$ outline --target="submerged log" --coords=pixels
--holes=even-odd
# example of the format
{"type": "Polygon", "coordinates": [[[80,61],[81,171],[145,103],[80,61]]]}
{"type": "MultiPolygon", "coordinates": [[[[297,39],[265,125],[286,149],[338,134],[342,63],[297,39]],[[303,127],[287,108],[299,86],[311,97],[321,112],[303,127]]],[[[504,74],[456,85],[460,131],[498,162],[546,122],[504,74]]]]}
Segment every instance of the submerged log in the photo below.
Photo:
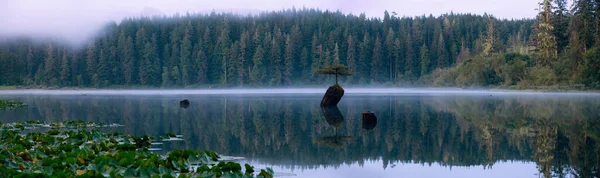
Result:
{"type": "Polygon", "coordinates": [[[337,85],[330,86],[326,92],[321,102],[321,105],[324,106],[332,106],[337,105],[340,101],[344,94],[344,90],[341,86],[336,84],[337,85]]]}
{"type": "Polygon", "coordinates": [[[374,129],[374,128],[377,124],[377,118],[373,112],[367,111],[362,113],[362,128],[366,130],[370,130],[374,129]]]}
{"type": "Polygon", "coordinates": [[[344,122],[344,118],[341,112],[337,106],[321,106],[322,111],[328,124],[335,127],[339,127],[344,122]]]}
{"type": "Polygon", "coordinates": [[[190,104],[189,100],[185,99],[185,100],[180,101],[180,107],[184,108],[188,108],[190,104]]]}

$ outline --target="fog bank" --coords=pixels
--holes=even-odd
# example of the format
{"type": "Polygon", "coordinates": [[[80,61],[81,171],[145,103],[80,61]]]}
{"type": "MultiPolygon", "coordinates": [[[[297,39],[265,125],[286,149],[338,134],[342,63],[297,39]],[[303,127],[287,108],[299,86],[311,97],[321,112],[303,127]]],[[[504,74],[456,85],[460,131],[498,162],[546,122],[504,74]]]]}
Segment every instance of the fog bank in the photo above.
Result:
{"type": "MultiPolygon", "coordinates": [[[[288,89],[183,89],[161,90],[0,90],[0,95],[283,95],[306,94],[324,94],[327,88],[306,88],[296,89],[290,88],[288,89]]],[[[549,96],[600,96],[600,93],[572,92],[544,92],[522,91],[500,90],[476,90],[454,89],[422,88],[345,88],[345,95],[366,95],[373,94],[378,95],[382,94],[397,95],[493,95],[526,95],[549,96]]]]}
{"type": "Polygon", "coordinates": [[[106,22],[113,21],[117,22],[126,17],[181,14],[189,13],[228,12],[247,14],[254,14],[264,11],[270,11],[296,7],[318,8],[324,10],[339,10],[345,13],[359,14],[364,13],[369,17],[382,17],[385,10],[389,11],[391,15],[404,16],[417,16],[425,14],[439,15],[450,12],[459,13],[472,13],[479,14],[488,13],[500,18],[517,19],[535,17],[537,1],[531,0],[522,1],[516,0],[458,0],[452,1],[430,0],[407,0],[399,1],[377,0],[368,1],[352,0],[292,0],[288,1],[270,0],[129,0],[125,1],[117,0],[104,0],[100,1],[90,0],[1,0],[0,8],[0,39],[9,37],[26,36],[37,38],[48,38],[65,40],[73,44],[82,44],[99,31],[106,22]]]}

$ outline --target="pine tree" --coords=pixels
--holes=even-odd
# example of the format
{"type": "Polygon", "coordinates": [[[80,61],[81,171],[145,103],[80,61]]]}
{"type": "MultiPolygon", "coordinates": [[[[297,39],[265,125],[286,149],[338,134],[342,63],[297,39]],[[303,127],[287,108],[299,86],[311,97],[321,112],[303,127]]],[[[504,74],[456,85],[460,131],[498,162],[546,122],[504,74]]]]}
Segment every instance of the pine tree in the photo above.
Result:
{"type": "Polygon", "coordinates": [[[180,60],[179,64],[181,69],[181,81],[183,86],[186,86],[191,84],[190,79],[192,75],[189,73],[191,73],[190,68],[192,64],[191,63],[191,53],[192,47],[191,38],[193,27],[192,29],[191,22],[188,22],[188,24],[185,29],[184,32],[183,40],[181,41],[180,48],[180,60]]]}
{"type": "Polygon", "coordinates": [[[497,38],[496,27],[496,20],[493,16],[489,16],[487,19],[487,32],[485,37],[485,41],[483,45],[483,52],[482,52],[484,56],[490,56],[494,53],[498,52],[497,47],[499,42],[497,38]]]}
{"type": "Polygon", "coordinates": [[[285,50],[284,63],[283,77],[284,85],[289,86],[292,84],[293,65],[294,57],[294,49],[295,47],[292,41],[291,42],[291,37],[288,35],[286,38],[285,50]]]}
{"type": "Polygon", "coordinates": [[[210,75],[215,76],[219,76],[222,84],[227,84],[227,69],[226,71],[228,56],[229,49],[231,45],[229,34],[230,33],[229,26],[229,22],[227,18],[224,18],[223,22],[220,25],[220,33],[215,45],[213,55],[214,55],[212,59],[216,61],[212,63],[211,71],[210,75]]]}
{"type": "Polygon", "coordinates": [[[573,49],[579,51],[586,51],[591,48],[595,43],[596,34],[598,27],[596,26],[595,15],[597,15],[594,8],[595,4],[594,0],[574,0],[572,7],[572,20],[570,23],[570,28],[571,34],[576,34],[577,39],[574,39],[574,37],[571,37],[570,44],[574,44],[576,42],[580,43],[576,46],[580,47],[580,49],[573,49]]]}
{"type": "Polygon", "coordinates": [[[411,37],[411,35],[409,32],[407,39],[406,37],[406,41],[405,64],[405,69],[404,78],[407,80],[412,80],[412,76],[415,76],[416,72],[418,72],[415,63],[413,59],[415,59],[415,55],[413,51],[413,41],[411,37]]]}
{"type": "Polygon", "coordinates": [[[131,37],[129,36],[125,38],[124,34],[122,32],[122,36],[119,43],[120,44],[121,54],[122,60],[121,60],[123,72],[122,72],[125,82],[126,85],[130,85],[133,84],[134,80],[134,75],[135,71],[134,60],[133,41],[131,37]]]}
{"type": "Polygon", "coordinates": [[[57,75],[57,70],[55,56],[53,45],[50,41],[46,46],[45,62],[44,64],[45,68],[44,72],[45,78],[49,85],[56,85],[58,84],[57,75]]]}
{"type": "MultiPolygon", "coordinates": [[[[353,37],[352,35],[349,35],[347,41],[348,46],[346,56],[346,63],[348,67],[348,71],[352,72],[355,71],[356,71],[356,49],[353,37]]],[[[348,83],[351,83],[353,78],[352,77],[348,77],[348,83]]]]}
{"type": "Polygon", "coordinates": [[[449,62],[447,61],[448,57],[446,55],[446,44],[442,33],[440,33],[438,37],[438,41],[437,54],[438,58],[437,59],[437,67],[439,68],[443,68],[447,67],[449,62]]]}
{"type": "Polygon", "coordinates": [[[163,67],[162,70],[163,71],[161,75],[162,81],[162,85],[160,86],[164,87],[168,87],[170,84],[169,71],[167,67],[163,67]]]}
{"type": "Polygon", "coordinates": [[[265,74],[266,71],[265,71],[263,66],[264,54],[263,50],[261,45],[258,45],[257,49],[255,51],[253,58],[253,66],[250,75],[250,80],[253,85],[259,85],[263,83],[265,74]]]}
{"type": "Polygon", "coordinates": [[[99,57],[98,62],[96,69],[95,76],[94,85],[97,86],[107,87],[110,83],[109,84],[110,76],[110,71],[109,67],[108,58],[109,54],[107,53],[105,49],[100,49],[99,57]]]}
{"type": "Polygon", "coordinates": [[[173,66],[171,75],[171,80],[177,85],[181,83],[181,76],[180,71],[178,67],[179,66],[173,66]]]}
{"type": "Polygon", "coordinates": [[[63,85],[70,85],[71,75],[70,66],[70,62],[68,56],[67,50],[65,48],[62,58],[61,63],[60,80],[62,84],[63,85]]]}
{"type": "Polygon", "coordinates": [[[423,76],[429,73],[430,64],[429,51],[426,45],[425,44],[420,48],[420,52],[421,70],[421,76],[423,76]]]}
{"type": "MultiPolygon", "coordinates": [[[[369,77],[371,73],[371,65],[369,65],[369,60],[367,59],[371,59],[371,54],[370,52],[372,44],[370,42],[370,38],[368,33],[365,33],[359,47],[358,61],[357,66],[357,73],[361,73],[362,75],[364,80],[367,80],[363,77],[369,77]]],[[[363,81],[366,82],[368,81],[363,81]]]]}
{"type": "Polygon", "coordinates": [[[552,17],[552,24],[554,28],[554,36],[556,37],[557,45],[557,51],[562,53],[568,44],[568,42],[569,38],[567,29],[568,30],[570,18],[569,15],[570,13],[567,6],[567,0],[553,0],[554,4],[553,8],[554,6],[552,17]]]}
{"type": "Polygon", "coordinates": [[[372,55],[371,70],[371,83],[379,82],[380,80],[381,75],[382,53],[382,45],[379,36],[377,36],[375,41],[372,55]]]}
{"type": "Polygon", "coordinates": [[[333,55],[333,65],[340,64],[342,63],[340,63],[340,59],[339,48],[338,43],[335,43],[335,45],[333,55]]]}
{"type": "MultiPolygon", "coordinates": [[[[86,63],[87,81],[92,81],[93,75],[95,74],[96,70],[96,65],[97,61],[95,47],[91,42],[90,44],[88,44],[86,56],[86,63]]],[[[90,84],[89,82],[88,84],[90,84]]]]}
{"type": "Polygon", "coordinates": [[[194,57],[195,61],[194,63],[196,66],[196,71],[197,69],[196,75],[196,79],[199,84],[206,84],[208,80],[207,76],[206,76],[208,72],[207,64],[208,60],[202,46],[201,47],[201,43],[197,43],[195,49],[195,53],[194,57]]]}
{"type": "Polygon", "coordinates": [[[557,57],[556,39],[554,35],[554,28],[552,25],[551,12],[552,14],[552,5],[550,0],[544,0],[540,4],[541,8],[537,18],[538,19],[538,23],[535,29],[537,34],[536,39],[537,44],[536,45],[539,51],[540,56],[538,64],[544,66],[549,65],[552,60],[557,57]]]}
{"type": "Polygon", "coordinates": [[[316,73],[312,72],[312,71],[316,71],[320,66],[322,62],[321,61],[323,60],[321,60],[323,52],[322,45],[318,44],[318,40],[316,35],[313,35],[312,39],[311,52],[312,50],[311,60],[311,76],[310,74],[311,81],[315,82],[317,81],[319,77],[316,73]]]}
{"type": "Polygon", "coordinates": [[[142,27],[138,29],[136,33],[135,40],[136,53],[137,59],[141,58],[143,56],[143,52],[146,44],[148,40],[147,38],[148,38],[144,27],[142,27]]]}
{"type": "Polygon", "coordinates": [[[240,43],[239,41],[235,41],[230,47],[230,51],[224,60],[224,69],[226,73],[226,80],[224,81],[224,85],[226,86],[230,86],[235,84],[235,82],[239,81],[238,79],[237,66],[239,63],[238,61],[240,57],[240,43]]]}
{"type": "Polygon", "coordinates": [[[240,37],[238,56],[236,67],[236,71],[238,76],[238,81],[237,81],[240,86],[243,86],[246,82],[247,78],[246,74],[247,72],[246,67],[248,64],[247,60],[249,53],[248,54],[249,43],[250,45],[249,33],[245,30],[243,31],[240,37]]]}
{"type": "Polygon", "coordinates": [[[301,52],[300,55],[299,68],[300,74],[299,74],[301,82],[302,81],[305,81],[303,82],[309,81],[310,77],[311,69],[308,50],[306,47],[303,47],[301,52]]]}
{"type": "Polygon", "coordinates": [[[276,33],[271,42],[270,55],[269,54],[270,63],[270,67],[269,71],[271,75],[270,76],[270,82],[269,82],[271,86],[280,86],[282,81],[282,74],[281,69],[284,67],[281,67],[282,63],[281,57],[281,50],[278,38],[279,35],[276,33]]]}
{"type": "Polygon", "coordinates": [[[160,68],[161,63],[157,52],[158,48],[157,43],[157,38],[155,34],[153,34],[150,41],[146,44],[146,51],[148,51],[146,59],[147,60],[149,65],[147,65],[150,85],[155,86],[159,86],[161,83],[161,66],[160,68]]]}
{"type": "Polygon", "coordinates": [[[32,79],[34,77],[35,73],[36,69],[35,71],[37,65],[36,64],[35,57],[34,57],[32,45],[28,45],[26,60],[27,66],[28,78],[32,79]]]}
{"type": "Polygon", "coordinates": [[[389,80],[393,79],[393,73],[394,73],[393,69],[395,64],[393,63],[397,60],[395,55],[396,51],[394,47],[394,42],[396,37],[395,37],[393,29],[390,27],[388,30],[388,32],[385,41],[385,59],[387,59],[387,68],[386,68],[389,79],[388,77],[388,81],[389,80]]]}

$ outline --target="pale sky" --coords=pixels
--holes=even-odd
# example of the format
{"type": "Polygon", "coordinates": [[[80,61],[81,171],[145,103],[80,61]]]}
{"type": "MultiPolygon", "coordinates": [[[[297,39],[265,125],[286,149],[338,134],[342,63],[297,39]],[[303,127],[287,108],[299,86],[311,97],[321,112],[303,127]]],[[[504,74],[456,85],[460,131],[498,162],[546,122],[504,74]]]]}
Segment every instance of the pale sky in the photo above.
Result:
{"type": "Polygon", "coordinates": [[[469,13],[482,14],[486,12],[500,18],[517,19],[535,17],[538,0],[0,0],[0,36],[29,35],[44,37],[66,37],[73,41],[80,41],[97,32],[103,22],[110,20],[118,21],[124,17],[158,13],[169,15],[178,12],[182,14],[189,12],[209,12],[214,9],[218,12],[222,11],[231,12],[254,13],[267,10],[278,10],[294,7],[298,8],[307,7],[334,10],[340,10],[345,13],[352,13],[357,15],[363,13],[370,17],[382,17],[384,10],[395,11],[400,16],[414,16],[426,14],[438,15],[452,11],[456,13],[469,13]]]}

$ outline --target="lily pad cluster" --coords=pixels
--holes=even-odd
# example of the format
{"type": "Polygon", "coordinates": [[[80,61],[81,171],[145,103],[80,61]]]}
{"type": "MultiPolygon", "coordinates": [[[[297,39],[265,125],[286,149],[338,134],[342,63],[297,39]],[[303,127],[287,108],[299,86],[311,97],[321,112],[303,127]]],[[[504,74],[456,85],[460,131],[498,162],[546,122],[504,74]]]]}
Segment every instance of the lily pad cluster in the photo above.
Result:
{"type": "Polygon", "coordinates": [[[27,105],[21,102],[12,100],[4,100],[0,99],[0,110],[5,110],[9,109],[10,110],[18,108],[22,108],[27,107],[27,105]]]}
{"type": "Polygon", "coordinates": [[[61,123],[61,125],[52,125],[50,130],[46,132],[31,132],[24,134],[18,129],[6,129],[35,124],[48,124],[38,121],[30,121],[23,123],[2,124],[0,131],[0,177],[266,177],[273,177],[273,171],[269,168],[255,172],[254,167],[247,164],[242,167],[239,163],[222,160],[220,155],[212,151],[180,150],[173,150],[164,155],[148,150],[155,139],[147,136],[137,137],[122,133],[105,133],[96,129],[59,129],[65,125],[72,126],[94,125],[94,123],[77,122],[61,123]]]}
{"type": "Polygon", "coordinates": [[[94,129],[99,128],[118,127],[122,127],[124,126],[119,124],[113,123],[109,124],[103,123],[99,123],[80,121],[79,120],[75,121],[53,122],[46,122],[38,120],[27,120],[29,121],[22,122],[4,123],[0,123],[0,129],[5,130],[34,130],[39,128],[56,129],[60,130],[61,129],[94,129]]]}

